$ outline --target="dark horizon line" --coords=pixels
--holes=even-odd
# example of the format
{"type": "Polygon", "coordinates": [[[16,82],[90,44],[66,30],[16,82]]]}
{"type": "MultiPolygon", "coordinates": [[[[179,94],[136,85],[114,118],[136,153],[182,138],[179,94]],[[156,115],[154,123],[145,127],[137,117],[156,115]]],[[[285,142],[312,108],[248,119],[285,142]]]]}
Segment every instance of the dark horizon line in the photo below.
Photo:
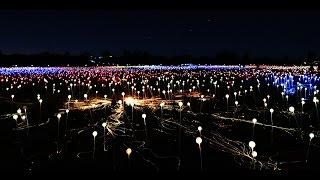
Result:
{"type": "Polygon", "coordinates": [[[206,0],[199,1],[199,0],[178,1],[172,0],[153,1],[141,0],[110,0],[106,1],[96,0],[69,0],[66,2],[63,0],[52,0],[42,1],[34,0],[24,1],[12,0],[10,1],[2,2],[0,9],[5,10],[37,10],[35,9],[59,10],[113,10],[117,11],[122,10],[162,10],[160,11],[175,10],[202,11],[203,10],[226,11],[278,11],[276,10],[285,11],[301,11],[320,10],[317,2],[311,1],[312,2],[304,1],[304,2],[284,0],[279,2],[275,0],[256,1],[250,0],[226,0],[222,1],[206,0]]]}
{"type": "Polygon", "coordinates": [[[50,56],[71,56],[75,57],[82,56],[86,56],[90,57],[91,56],[96,57],[103,56],[102,54],[106,52],[109,52],[112,57],[120,57],[127,56],[123,53],[126,51],[132,56],[147,55],[153,57],[159,57],[168,58],[181,57],[202,58],[214,58],[222,54],[231,54],[236,56],[240,58],[248,55],[250,58],[255,59],[267,58],[274,59],[281,59],[285,58],[292,59],[296,59],[307,58],[311,53],[313,57],[320,57],[316,52],[310,51],[303,56],[294,56],[286,55],[282,56],[266,55],[254,55],[254,53],[249,52],[245,52],[239,53],[234,51],[226,50],[219,51],[210,55],[197,55],[188,53],[180,54],[159,54],[141,50],[129,50],[125,49],[120,53],[113,53],[109,51],[105,51],[99,54],[94,53],[85,51],[77,53],[73,53],[69,51],[59,52],[53,52],[45,51],[29,53],[21,52],[6,53],[2,51],[0,51],[0,56],[41,56],[45,55],[50,56]]]}

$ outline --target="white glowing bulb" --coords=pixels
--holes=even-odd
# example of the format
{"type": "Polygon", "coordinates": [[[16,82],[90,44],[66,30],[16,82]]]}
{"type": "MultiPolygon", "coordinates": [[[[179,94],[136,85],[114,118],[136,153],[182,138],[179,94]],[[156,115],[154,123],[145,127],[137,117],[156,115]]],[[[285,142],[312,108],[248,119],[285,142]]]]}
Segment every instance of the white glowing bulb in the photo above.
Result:
{"type": "Polygon", "coordinates": [[[250,141],[249,144],[249,146],[252,150],[256,145],[256,143],[254,141],[250,141]]]}
{"type": "Polygon", "coordinates": [[[103,128],[105,128],[107,124],[105,122],[103,123],[102,124],[103,128]]]}
{"type": "Polygon", "coordinates": [[[104,95],[105,100],[107,97],[107,95],[104,95]]]}
{"type": "Polygon", "coordinates": [[[229,96],[227,93],[225,96],[228,100],[229,96]]]}
{"type": "Polygon", "coordinates": [[[146,114],[142,114],[142,118],[145,119],[146,118],[146,114]]]}
{"type": "Polygon", "coordinates": [[[21,114],[21,110],[20,107],[17,111],[18,114],[21,114]]]}
{"type": "Polygon", "coordinates": [[[253,158],[257,157],[257,152],[255,151],[252,152],[252,156],[253,158]]]}
{"type": "Polygon", "coordinates": [[[263,102],[265,103],[266,102],[266,98],[263,98],[263,102]]]}
{"type": "Polygon", "coordinates": [[[42,99],[39,99],[39,100],[40,105],[43,101],[42,99]]]}
{"type": "Polygon", "coordinates": [[[88,95],[86,94],[84,94],[84,98],[86,98],[87,100],[88,95]]]}
{"type": "Polygon", "coordinates": [[[181,108],[183,104],[180,100],[180,102],[178,102],[178,104],[181,108]]]}
{"type": "Polygon", "coordinates": [[[25,120],[26,118],[26,116],[24,115],[20,117],[22,118],[20,119],[25,120]]]}
{"type": "Polygon", "coordinates": [[[315,96],[313,99],[314,104],[315,103],[317,103],[317,99],[318,100],[315,96]]]}
{"type": "Polygon", "coordinates": [[[253,118],[252,121],[252,123],[256,124],[257,123],[257,119],[255,118],[253,118]]]}
{"type": "Polygon", "coordinates": [[[270,111],[270,113],[273,113],[274,111],[275,110],[271,108],[270,111]]]}
{"type": "Polygon", "coordinates": [[[70,110],[68,109],[66,109],[66,113],[69,113],[70,110]]]}
{"type": "Polygon", "coordinates": [[[314,133],[311,133],[309,134],[310,140],[314,138],[315,134],[314,136],[314,133]]]}
{"type": "Polygon", "coordinates": [[[18,115],[14,114],[16,115],[13,115],[13,119],[16,120],[18,119],[18,115]]]}
{"type": "Polygon", "coordinates": [[[127,148],[126,151],[126,153],[129,157],[132,152],[131,148],[127,148]]]}
{"type": "Polygon", "coordinates": [[[12,100],[14,97],[14,95],[11,95],[12,100]]]}
{"type": "Polygon", "coordinates": [[[123,96],[125,96],[125,93],[123,92],[120,94],[123,96]]]}
{"type": "Polygon", "coordinates": [[[302,105],[306,104],[305,103],[305,101],[301,101],[302,105]]]}
{"type": "Polygon", "coordinates": [[[198,131],[202,132],[200,131],[202,131],[202,127],[200,125],[198,128],[198,131]]]}
{"type": "Polygon", "coordinates": [[[294,113],[295,108],[292,106],[290,108],[289,106],[289,111],[292,113],[294,113]]]}
{"type": "Polygon", "coordinates": [[[163,102],[161,102],[160,105],[162,107],[166,104],[163,102]]]}
{"type": "Polygon", "coordinates": [[[200,145],[202,142],[202,138],[201,137],[197,137],[196,139],[196,143],[200,145]]]}
{"type": "Polygon", "coordinates": [[[57,118],[60,119],[61,118],[61,114],[57,114],[57,118]]]}
{"type": "Polygon", "coordinates": [[[97,136],[97,131],[93,131],[92,135],[95,137],[97,136]]]}
{"type": "Polygon", "coordinates": [[[235,101],[235,105],[237,106],[238,105],[238,101],[235,101]]]}
{"type": "Polygon", "coordinates": [[[70,100],[71,99],[71,95],[68,95],[68,99],[70,100]]]}
{"type": "Polygon", "coordinates": [[[189,106],[191,105],[190,102],[189,103],[188,101],[187,106],[191,107],[189,106]]]}

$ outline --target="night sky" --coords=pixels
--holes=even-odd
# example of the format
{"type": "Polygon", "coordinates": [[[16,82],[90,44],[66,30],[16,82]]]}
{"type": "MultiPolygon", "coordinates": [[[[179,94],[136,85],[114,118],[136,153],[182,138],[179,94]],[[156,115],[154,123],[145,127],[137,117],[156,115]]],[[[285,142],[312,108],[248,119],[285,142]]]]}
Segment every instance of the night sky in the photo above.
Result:
{"type": "Polygon", "coordinates": [[[285,56],[294,57],[303,57],[310,51],[320,53],[320,13],[306,12],[279,12],[269,11],[263,12],[247,11],[219,11],[215,12],[203,11],[110,11],[98,10],[94,11],[62,10],[57,11],[51,10],[0,10],[0,50],[4,53],[38,53],[43,51],[64,53],[68,51],[72,54],[79,54],[83,52],[87,52],[99,55],[104,49],[118,55],[125,49],[147,51],[159,55],[175,55],[190,54],[196,56],[213,56],[218,52],[227,50],[242,54],[248,52],[255,56],[262,56],[281,57],[285,56]]]}

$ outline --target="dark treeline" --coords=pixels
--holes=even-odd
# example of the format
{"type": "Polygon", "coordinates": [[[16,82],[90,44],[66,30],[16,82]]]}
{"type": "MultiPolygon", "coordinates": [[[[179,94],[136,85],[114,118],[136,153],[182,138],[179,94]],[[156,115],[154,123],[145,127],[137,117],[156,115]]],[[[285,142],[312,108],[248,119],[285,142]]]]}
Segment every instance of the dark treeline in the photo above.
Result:
{"type": "Polygon", "coordinates": [[[165,65],[194,64],[244,64],[242,65],[251,64],[265,64],[284,65],[282,64],[291,65],[300,65],[305,62],[309,64],[318,59],[315,53],[309,53],[303,58],[290,58],[286,57],[278,58],[273,58],[265,56],[261,58],[253,57],[248,53],[240,55],[236,53],[227,51],[218,53],[214,56],[210,56],[193,57],[192,55],[170,56],[164,56],[154,55],[147,52],[137,51],[131,51],[125,50],[122,54],[116,56],[107,51],[102,52],[100,56],[93,56],[89,53],[84,53],[80,55],[71,55],[68,52],[60,54],[54,53],[48,53],[48,52],[36,54],[6,54],[0,53],[0,66],[10,66],[14,65],[23,66],[28,66],[32,65],[37,66],[64,66],[68,65],[72,66],[95,65],[139,65],[143,64],[154,65],[160,64],[165,65]]]}

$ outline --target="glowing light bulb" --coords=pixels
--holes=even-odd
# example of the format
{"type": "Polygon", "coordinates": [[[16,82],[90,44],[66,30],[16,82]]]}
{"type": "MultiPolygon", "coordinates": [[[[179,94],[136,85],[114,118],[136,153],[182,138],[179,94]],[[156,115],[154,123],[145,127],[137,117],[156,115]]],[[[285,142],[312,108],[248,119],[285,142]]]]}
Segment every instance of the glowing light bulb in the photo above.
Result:
{"type": "Polygon", "coordinates": [[[256,144],[254,141],[250,141],[249,143],[249,147],[252,149],[255,148],[256,144]]]}
{"type": "Polygon", "coordinates": [[[16,120],[18,119],[18,115],[14,114],[16,115],[13,115],[13,119],[16,120]]]}
{"type": "Polygon", "coordinates": [[[93,131],[92,135],[95,137],[97,136],[97,131],[93,131]]]}
{"type": "Polygon", "coordinates": [[[132,151],[132,149],[131,148],[127,148],[126,151],[126,153],[129,157],[131,155],[132,151]]]}
{"type": "Polygon", "coordinates": [[[196,143],[200,146],[200,145],[202,142],[202,138],[201,137],[197,137],[196,139],[196,143]]]}
{"type": "Polygon", "coordinates": [[[252,121],[252,123],[256,124],[257,123],[257,119],[255,118],[253,118],[252,121]]]}
{"type": "Polygon", "coordinates": [[[257,157],[257,152],[256,151],[252,151],[252,156],[253,158],[257,157]]]}
{"type": "Polygon", "coordinates": [[[309,134],[310,140],[314,138],[315,134],[314,136],[314,133],[311,133],[309,134]]]}
{"type": "Polygon", "coordinates": [[[105,128],[107,124],[104,122],[103,124],[102,122],[102,127],[105,128]]]}
{"type": "Polygon", "coordinates": [[[290,108],[289,106],[289,111],[292,113],[294,113],[295,108],[292,106],[290,108]]]}
{"type": "Polygon", "coordinates": [[[146,118],[146,114],[142,114],[142,118],[145,119],[146,118]]]}

